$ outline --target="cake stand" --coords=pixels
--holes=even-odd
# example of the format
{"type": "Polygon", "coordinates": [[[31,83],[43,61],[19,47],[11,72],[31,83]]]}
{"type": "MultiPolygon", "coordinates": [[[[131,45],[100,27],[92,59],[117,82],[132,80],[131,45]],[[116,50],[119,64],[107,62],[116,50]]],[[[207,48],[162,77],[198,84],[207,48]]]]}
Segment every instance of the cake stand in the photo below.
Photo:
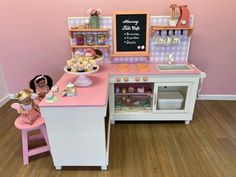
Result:
{"type": "Polygon", "coordinates": [[[69,74],[73,75],[77,75],[78,76],[75,81],[74,84],[75,86],[80,87],[85,87],[89,86],[93,83],[91,79],[90,79],[85,75],[87,75],[97,72],[99,70],[99,66],[97,66],[97,69],[92,71],[86,72],[71,72],[67,71],[67,67],[64,67],[64,71],[69,74]]]}
{"type": "Polygon", "coordinates": [[[100,57],[93,59],[98,62],[99,61],[103,60],[104,58],[105,57],[101,56],[100,57]]]}

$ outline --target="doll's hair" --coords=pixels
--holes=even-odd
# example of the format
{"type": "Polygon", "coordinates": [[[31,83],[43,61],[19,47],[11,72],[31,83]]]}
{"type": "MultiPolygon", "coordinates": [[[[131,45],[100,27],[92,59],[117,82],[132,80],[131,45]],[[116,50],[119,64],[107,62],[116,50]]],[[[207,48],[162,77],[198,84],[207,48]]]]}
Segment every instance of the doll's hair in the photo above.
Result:
{"type": "Polygon", "coordinates": [[[33,93],[33,90],[31,89],[25,89],[21,91],[17,93],[16,93],[14,97],[17,99],[19,99],[21,101],[28,97],[31,97],[33,93]]]}
{"type": "Polygon", "coordinates": [[[46,75],[38,75],[36,76],[30,81],[29,85],[31,89],[33,89],[34,92],[36,92],[36,88],[38,83],[42,80],[45,80],[46,84],[49,88],[50,90],[53,85],[53,82],[50,76],[46,75]]]}

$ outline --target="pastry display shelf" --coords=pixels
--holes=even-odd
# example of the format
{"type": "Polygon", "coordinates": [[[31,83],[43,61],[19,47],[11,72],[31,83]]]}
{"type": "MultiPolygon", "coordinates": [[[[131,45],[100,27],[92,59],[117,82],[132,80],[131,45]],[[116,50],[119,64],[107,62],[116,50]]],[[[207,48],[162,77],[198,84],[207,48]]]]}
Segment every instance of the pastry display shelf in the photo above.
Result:
{"type": "Polygon", "coordinates": [[[91,48],[97,49],[98,48],[106,48],[107,49],[107,53],[110,53],[110,45],[108,44],[104,44],[106,45],[72,45],[71,48],[74,53],[76,49],[80,49],[91,48]]]}
{"type": "Polygon", "coordinates": [[[151,35],[153,38],[155,31],[170,30],[186,30],[188,31],[188,35],[189,37],[192,33],[193,29],[193,27],[184,27],[170,26],[157,26],[153,25],[155,26],[151,26],[151,35]]]}
{"type": "Polygon", "coordinates": [[[110,30],[109,28],[102,28],[98,29],[69,29],[69,32],[72,39],[74,37],[73,33],[76,32],[105,32],[107,37],[109,37],[110,33],[109,34],[110,30]]]}
{"type": "Polygon", "coordinates": [[[144,107],[146,108],[142,107],[126,107],[128,106],[125,107],[115,108],[115,113],[118,114],[127,114],[125,115],[129,114],[127,115],[132,114],[134,114],[138,112],[139,113],[145,113],[143,114],[147,113],[151,114],[152,112],[152,108],[150,107],[144,107]]]}
{"type": "Polygon", "coordinates": [[[152,96],[152,94],[150,93],[115,93],[115,96],[152,96]]]}

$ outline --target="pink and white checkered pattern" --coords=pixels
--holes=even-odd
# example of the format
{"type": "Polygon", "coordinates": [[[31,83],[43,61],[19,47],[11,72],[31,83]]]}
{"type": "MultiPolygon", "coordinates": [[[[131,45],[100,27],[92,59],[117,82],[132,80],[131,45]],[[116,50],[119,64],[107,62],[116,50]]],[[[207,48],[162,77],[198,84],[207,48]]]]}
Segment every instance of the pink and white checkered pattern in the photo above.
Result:
{"type": "MultiPolygon", "coordinates": [[[[167,61],[167,56],[168,54],[172,54],[176,62],[186,62],[188,59],[189,49],[191,37],[187,37],[187,32],[185,29],[182,36],[180,30],[176,30],[175,35],[180,38],[181,42],[180,43],[176,45],[164,46],[155,45],[154,43],[156,38],[159,34],[157,30],[152,38],[150,35],[150,61],[153,62],[163,62],[167,61]]],[[[110,49],[111,49],[110,53],[113,53],[113,34],[112,17],[100,17],[100,27],[103,28],[110,28],[110,37],[106,39],[106,44],[110,44],[110,49]]],[[[122,62],[134,63],[139,62],[144,62],[146,61],[146,57],[123,57],[121,58],[115,58],[114,57],[113,62],[117,63],[122,62]]],[[[167,25],[168,23],[169,16],[151,16],[150,19],[150,25],[167,25]]],[[[86,23],[89,19],[89,17],[69,17],[68,20],[68,24],[69,28],[74,26],[79,25],[86,23]]],[[[103,53],[104,57],[104,62],[106,63],[110,63],[110,57],[106,50],[107,49],[101,49],[103,53]]],[[[191,26],[193,25],[193,21],[194,17],[192,16],[191,15],[190,22],[191,26]]],[[[76,43],[75,39],[70,39],[72,45],[76,43]]],[[[162,31],[162,36],[166,36],[167,31],[162,31]]],[[[82,34],[100,34],[95,32],[93,33],[88,33],[83,32],[82,34]]],[[[170,30],[168,35],[172,35],[172,31],[170,30]]]]}

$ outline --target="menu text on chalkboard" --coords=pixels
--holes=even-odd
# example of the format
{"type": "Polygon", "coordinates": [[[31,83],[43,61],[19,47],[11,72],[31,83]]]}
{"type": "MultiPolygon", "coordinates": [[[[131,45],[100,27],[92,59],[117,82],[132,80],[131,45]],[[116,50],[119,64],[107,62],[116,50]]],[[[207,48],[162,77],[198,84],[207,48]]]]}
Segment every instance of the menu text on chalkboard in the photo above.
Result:
{"type": "Polygon", "coordinates": [[[147,54],[149,50],[149,17],[147,13],[141,12],[138,13],[134,12],[116,12],[118,13],[114,13],[114,27],[113,25],[114,31],[114,54],[126,54],[129,56],[137,54],[144,55],[142,54],[147,54]]]}

